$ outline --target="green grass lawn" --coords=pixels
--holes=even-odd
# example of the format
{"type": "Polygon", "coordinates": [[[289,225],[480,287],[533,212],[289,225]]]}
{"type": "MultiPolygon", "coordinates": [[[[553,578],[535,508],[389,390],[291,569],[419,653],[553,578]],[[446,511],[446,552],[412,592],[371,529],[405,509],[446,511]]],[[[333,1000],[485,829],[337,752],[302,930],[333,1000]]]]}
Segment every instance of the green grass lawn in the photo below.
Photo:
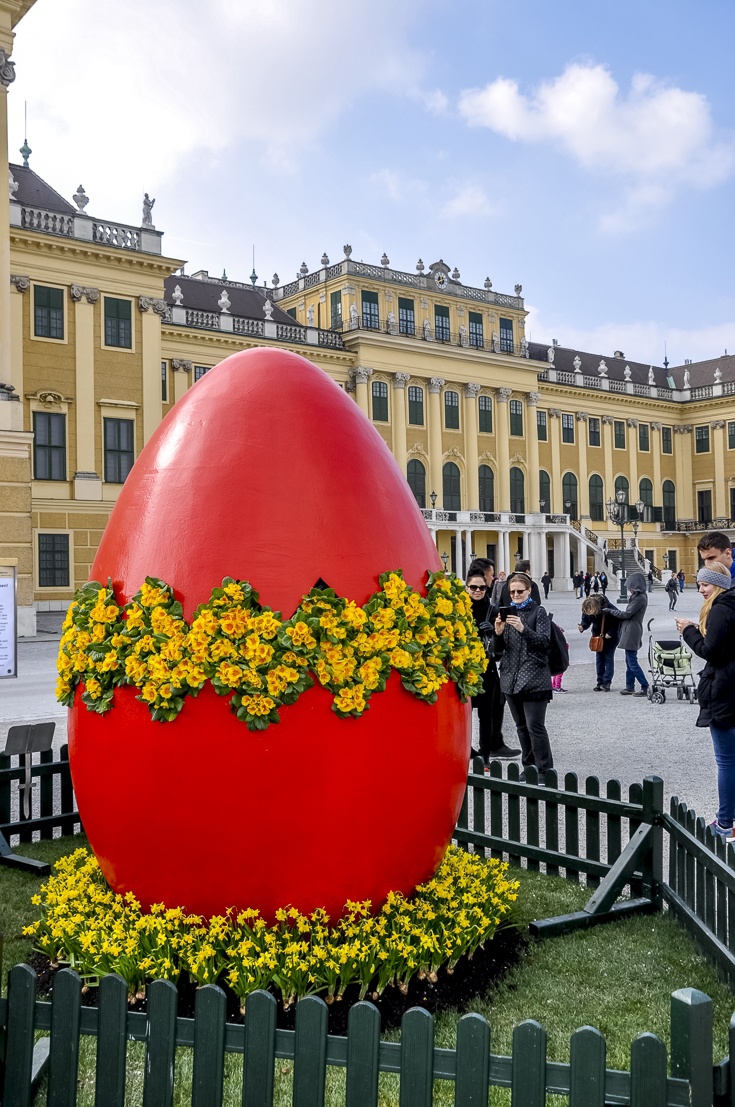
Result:
{"type": "MultiPolygon", "coordinates": [[[[595,1025],[607,1038],[607,1067],[627,1069],[631,1040],[643,1031],[655,1032],[669,1046],[669,994],[678,987],[697,987],[713,998],[715,1014],[715,1061],[727,1054],[728,1023],[735,1006],[735,998],[681,927],[664,913],[603,925],[578,934],[528,944],[519,961],[487,996],[472,1001],[472,1009],[487,1017],[492,1029],[492,1052],[510,1054],[513,1027],[528,1017],[540,1021],[547,1030],[549,1059],[568,1061],[570,1036],[578,1026],[595,1025]]],[[[42,882],[31,875],[0,868],[0,932],[5,935],[4,976],[12,965],[27,958],[31,945],[19,932],[36,912],[29,899],[42,882]]],[[[516,914],[517,924],[523,928],[531,920],[580,910],[590,894],[586,888],[561,879],[517,870],[521,885],[516,914]]],[[[84,843],[84,839],[69,838],[24,846],[18,852],[52,861],[84,843]]],[[[144,1055],[142,1046],[132,1043],[129,1049],[129,1103],[139,1102],[144,1055]]],[[[93,1082],[90,1076],[94,1055],[94,1040],[83,1042],[84,1074],[81,1079],[80,1104],[93,1103],[93,1082]]],[[[436,1045],[453,1046],[458,1012],[445,1011],[436,1017],[436,1045]]],[[[241,1059],[231,1056],[227,1060],[227,1105],[240,1105],[241,1059]]],[[[192,1063],[189,1051],[181,1050],[177,1068],[177,1103],[185,1104],[192,1063]]],[[[276,1062],[277,1103],[282,1107],[290,1103],[291,1063],[276,1062]]],[[[343,1102],[345,1074],[337,1070],[330,1073],[327,1104],[343,1102]]],[[[381,1078],[381,1105],[398,1103],[397,1078],[387,1074],[381,1078]]],[[[440,1082],[434,1102],[441,1105],[453,1103],[453,1087],[440,1082]]],[[[494,1089],[491,1104],[509,1103],[508,1093],[494,1089]]]]}

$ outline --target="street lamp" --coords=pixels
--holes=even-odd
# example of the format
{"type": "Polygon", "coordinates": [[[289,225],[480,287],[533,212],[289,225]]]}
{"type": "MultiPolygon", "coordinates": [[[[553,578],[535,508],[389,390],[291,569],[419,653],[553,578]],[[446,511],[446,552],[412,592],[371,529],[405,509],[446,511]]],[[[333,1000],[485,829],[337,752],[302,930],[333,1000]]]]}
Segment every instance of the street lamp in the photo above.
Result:
{"type": "Polygon", "coordinates": [[[444,566],[444,570],[446,573],[449,557],[448,552],[443,552],[440,556],[444,566]]]}
{"type": "Polygon", "coordinates": [[[620,488],[615,492],[615,499],[608,499],[606,505],[609,519],[615,525],[619,525],[621,534],[620,543],[621,556],[620,591],[618,602],[623,603],[627,602],[627,589],[625,563],[625,547],[624,528],[627,522],[632,522],[634,526],[634,535],[637,535],[638,521],[642,516],[645,506],[641,499],[635,502],[636,516],[634,520],[630,518],[630,506],[626,500],[626,489],[620,488]]]}
{"type": "Polygon", "coordinates": [[[430,498],[432,510],[435,510],[437,498],[437,494],[434,490],[430,494],[430,498]]]}

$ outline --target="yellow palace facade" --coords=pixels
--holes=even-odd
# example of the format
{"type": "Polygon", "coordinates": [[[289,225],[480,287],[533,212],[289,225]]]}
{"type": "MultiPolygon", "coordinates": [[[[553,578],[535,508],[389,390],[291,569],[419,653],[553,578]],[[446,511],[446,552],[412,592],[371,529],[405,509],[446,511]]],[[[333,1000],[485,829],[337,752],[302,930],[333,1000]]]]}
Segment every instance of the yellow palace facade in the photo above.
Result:
{"type": "MultiPolygon", "coordinates": [[[[72,198],[62,197],[33,171],[26,158],[8,165],[8,192],[0,205],[0,568],[16,571],[19,633],[34,634],[37,611],[63,610],[88,574],[104,527],[130,467],[170,407],[221,359],[242,348],[275,344],[309,357],[353,397],[397,458],[448,566],[463,574],[473,554],[493,557],[498,569],[511,569],[518,555],[529,557],[537,579],[548,568],[558,590],[567,588],[576,569],[613,568],[620,557],[621,532],[628,567],[652,568],[656,576],[681,568],[691,577],[700,533],[713,526],[735,535],[735,356],[676,367],[643,365],[616,351],[593,353],[527,342],[522,287],[499,293],[487,278],[475,287],[441,259],[408,271],[392,268],[386,254],[376,265],[355,261],[348,245],[333,262],[325,254],[313,268],[303,263],[291,282],[239,282],[200,271],[185,276],[181,260],[166,256],[147,195],[142,201],[139,227],[93,216],[94,204],[81,187],[72,198]],[[624,501],[611,520],[609,502],[624,501]]],[[[0,143],[7,152],[6,97],[12,86],[12,28],[29,5],[0,0],[0,143]]]]}

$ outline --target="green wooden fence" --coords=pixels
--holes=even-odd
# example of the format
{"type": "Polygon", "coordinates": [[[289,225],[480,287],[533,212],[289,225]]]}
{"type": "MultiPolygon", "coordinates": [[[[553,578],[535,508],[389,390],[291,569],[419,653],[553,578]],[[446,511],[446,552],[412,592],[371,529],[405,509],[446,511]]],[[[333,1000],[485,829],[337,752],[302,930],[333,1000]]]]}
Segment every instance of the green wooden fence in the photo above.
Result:
{"type": "MultiPolygon", "coordinates": [[[[239,1054],[244,1059],[235,1097],[246,1107],[272,1107],[276,1059],[293,1060],[292,1104],[296,1107],[323,1107],[328,1068],[345,1068],[344,1107],[377,1107],[381,1073],[399,1074],[401,1107],[431,1107],[436,1081],[453,1081],[455,1107],[487,1105],[489,1087],[511,1088],[513,1107],[543,1107],[549,1094],[567,1096],[571,1107],[604,1107],[607,1103],[641,1107],[711,1107],[714,1091],[726,1088],[726,1072],[712,1066],[712,1001],[701,992],[683,988],[671,996],[671,1057],[655,1034],[642,1034],[631,1043],[630,1072],[606,1069],[606,1040],[595,1028],[581,1027],[571,1037],[569,1063],[546,1061],[546,1033],[539,1023],[527,1020],[515,1028],[511,1057],[491,1053],[492,1029],[483,1017],[471,1013],[458,1020],[456,1049],[435,1047],[433,1017],[417,1007],[404,1014],[399,1043],[380,1040],[380,1013],[367,1001],[351,1008],[347,1037],[327,1035],[327,1005],[317,997],[307,997],[297,1005],[295,1031],[276,1030],[276,1001],[269,993],[257,992],[248,997],[244,1026],[225,1023],[225,994],[215,985],[198,991],[194,1019],[176,1018],[177,990],[170,982],[156,981],[150,986],[147,1014],[129,1012],[126,982],[114,974],[101,980],[99,1009],[80,1007],[82,981],[71,969],[58,973],[51,1003],[37,1001],[34,970],[21,965],[10,970],[8,999],[0,1001],[0,1021],[7,1038],[2,1107],[30,1107],[34,1092],[34,1034],[47,1030],[47,1107],[73,1107],[77,1102],[80,1041],[86,1035],[96,1036],[95,1103],[99,1107],[124,1107],[128,1041],[145,1042],[142,1107],[173,1107],[180,1048],[193,1050],[191,1086],[185,1101],[195,1107],[221,1107],[225,1077],[225,1053],[239,1054]]],[[[183,1089],[177,1088],[178,1102],[183,1102],[183,1089]]]]}

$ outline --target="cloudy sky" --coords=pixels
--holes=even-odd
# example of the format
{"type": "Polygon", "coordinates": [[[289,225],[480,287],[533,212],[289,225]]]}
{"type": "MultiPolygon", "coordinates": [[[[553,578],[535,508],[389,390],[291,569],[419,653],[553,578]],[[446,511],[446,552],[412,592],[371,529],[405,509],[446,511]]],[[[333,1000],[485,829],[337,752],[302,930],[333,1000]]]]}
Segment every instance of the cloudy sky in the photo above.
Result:
{"type": "Polygon", "coordinates": [[[672,364],[735,351],[733,184],[735,180],[735,69],[732,64],[735,9],[730,0],[524,0],[372,0],[369,5],[333,0],[101,0],[38,0],[19,27],[13,56],[18,74],[9,96],[11,161],[23,140],[23,102],[27,102],[31,166],[66,197],[84,184],[94,216],[138,224],[144,190],[157,199],[153,214],[168,255],[187,260],[187,273],[200,268],[246,281],[254,263],[260,280],[291,280],[302,260],[315,269],[324,250],[335,261],[349,241],[355,258],[377,263],[385,250],[393,267],[413,271],[420,256],[427,265],[441,257],[473,286],[490,276],[498,292],[522,283],[531,339],[661,363],[665,346],[672,364]]]}

